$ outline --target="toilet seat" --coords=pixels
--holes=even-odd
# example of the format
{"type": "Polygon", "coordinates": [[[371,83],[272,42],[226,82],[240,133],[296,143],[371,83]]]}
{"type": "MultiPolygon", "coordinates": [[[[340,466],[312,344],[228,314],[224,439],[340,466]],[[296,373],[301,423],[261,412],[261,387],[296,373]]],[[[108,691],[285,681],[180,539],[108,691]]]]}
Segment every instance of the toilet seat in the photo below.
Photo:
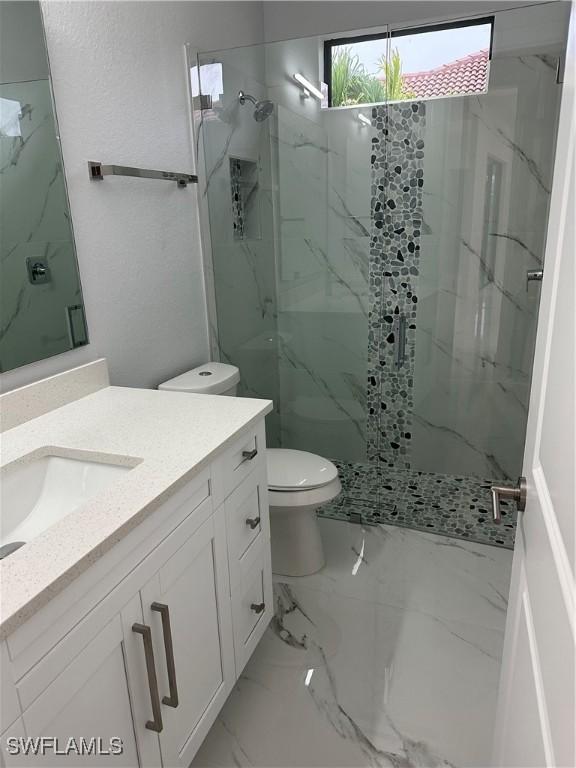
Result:
{"type": "Polygon", "coordinates": [[[268,492],[269,504],[271,508],[296,508],[308,506],[316,507],[326,503],[337,497],[341,490],[341,486],[339,478],[337,478],[321,488],[306,490],[279,491],[271,489],[268,492]]]}
{"type": "Polygon", "coordinates": [[[322,457],[308,452],[288,449],[267,449],[268,486],[269,503],[271,508],[294,509],[320,506],[335,498],[342,491],[337,469],[333,463],[322,457]]]}
{"type": "Polygon", "coordinates": [[[270,490],[281,492],[306,492],[316,489],[324,488],[338,478],[337,469],[333,463],[325,458],[309,452],[290,449],[268,449],[266,453],[267,461],[268,485],[270,490]]]}

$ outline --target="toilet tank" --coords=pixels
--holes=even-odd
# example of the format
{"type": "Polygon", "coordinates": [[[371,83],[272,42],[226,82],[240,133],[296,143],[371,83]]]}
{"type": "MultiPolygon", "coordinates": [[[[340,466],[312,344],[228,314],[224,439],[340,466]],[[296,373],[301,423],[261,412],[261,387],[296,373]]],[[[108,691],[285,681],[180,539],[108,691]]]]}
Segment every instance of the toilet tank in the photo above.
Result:
{"type": "Polygon", "coordinates": [[[163,390],[215,395],[236,396],[238,383],[240,379],[239,369],[235,366],[217,362],[210,362],[195,368],[165,382],[158,386],[158,390],[163,390]]]}

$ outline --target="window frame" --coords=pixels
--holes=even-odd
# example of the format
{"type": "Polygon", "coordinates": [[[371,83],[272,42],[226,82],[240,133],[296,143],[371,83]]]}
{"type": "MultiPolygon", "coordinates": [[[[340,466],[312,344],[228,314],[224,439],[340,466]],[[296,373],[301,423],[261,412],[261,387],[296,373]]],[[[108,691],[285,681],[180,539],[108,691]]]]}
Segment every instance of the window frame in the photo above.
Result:
{"type": "Polygon", "coordinates": [[[490,15],[485,17],[434,24],[429,24],[406,28],[389,30],[385,33],[377,33],[343,36],[324,40],[323,49],[324,78],[327,88],[327,108],[340,108],[332,106],[332,48],[375,40],[391,40],[395,37],[438,31],[490,24],[490,37],[488,53],[488,61],[492,61],[495,20],[495,15],[490,15]]]}

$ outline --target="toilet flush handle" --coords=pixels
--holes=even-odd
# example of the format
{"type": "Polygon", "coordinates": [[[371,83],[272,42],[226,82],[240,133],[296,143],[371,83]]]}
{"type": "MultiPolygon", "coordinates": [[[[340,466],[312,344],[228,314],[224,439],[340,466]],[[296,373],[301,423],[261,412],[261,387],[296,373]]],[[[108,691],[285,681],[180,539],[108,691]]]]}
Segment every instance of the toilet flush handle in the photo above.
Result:
{"type": "Polygon", "coordinates": [[[249,518],[245,520],[246,525],[250,527],[250,529],[255,530],[253,529],[257,528],[260,523],[260,518],[259,516],[255,518],[249,518]]]}
{"type": "Polygon", "coordinates": [[[249,461],[256,457],[257,453],[258,453],[257,448],[255,448],[251,450],[246,450],[242,451],[243,462],[244,461],[249,461]]]}

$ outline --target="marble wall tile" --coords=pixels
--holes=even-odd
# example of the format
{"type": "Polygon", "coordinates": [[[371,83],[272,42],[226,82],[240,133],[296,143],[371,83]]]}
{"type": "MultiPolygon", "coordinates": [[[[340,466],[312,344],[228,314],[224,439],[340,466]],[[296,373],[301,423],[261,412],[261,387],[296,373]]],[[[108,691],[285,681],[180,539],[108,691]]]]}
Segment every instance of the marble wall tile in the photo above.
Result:
{"type": "Polygon", "coordinates": [[[502,57],[492,62],[488,94],[434,101],[428,103],[424,168],[422,250],[414,379],[413,469],[513,479],[520,473],[536,327],[539,287],[533,284],[527,287],[526,271],[541,266],[546,225],[553,156],[558,94],[553,67],[538,56],[502,57]],[[499,162],[502,176],[496,226],[485,231],[483,219],[487,162],[499,162]]]}
{"type": "Polygon", "coordinates": [[[366,333],[368,313],[368,231],[356,214],[361,210],[369,217],[369,207],[360,205],[354,189],[364,183],[364,197],[368,201],[370,179],[357,167],[356,158],[362,156],[363,166],[368,167],[368,144],[364,134],[356,142],[348,143],[345,128],[326,118],[321,125],[278,107],[279,244],[279,312],[281,404],[281,438],[284,446],[314,451],[323,455],[333,452],[335,444],[343,457],[361,459],[365,457],[365,409],[366,333]],[[353,170],[355,188],[351,190],[348,185],[353,170]]]}
{"type": "Polygon", "coordinates": [[[305,368],[291,350],[284,349],[280,359],[281,403],[281,439],[283,447],[306,450],[328,457],[334,456],[334,450],[350,459],[365,458],[365,418],[363,377],[344,371],[340,372],[333,369],[305,368]]]}

